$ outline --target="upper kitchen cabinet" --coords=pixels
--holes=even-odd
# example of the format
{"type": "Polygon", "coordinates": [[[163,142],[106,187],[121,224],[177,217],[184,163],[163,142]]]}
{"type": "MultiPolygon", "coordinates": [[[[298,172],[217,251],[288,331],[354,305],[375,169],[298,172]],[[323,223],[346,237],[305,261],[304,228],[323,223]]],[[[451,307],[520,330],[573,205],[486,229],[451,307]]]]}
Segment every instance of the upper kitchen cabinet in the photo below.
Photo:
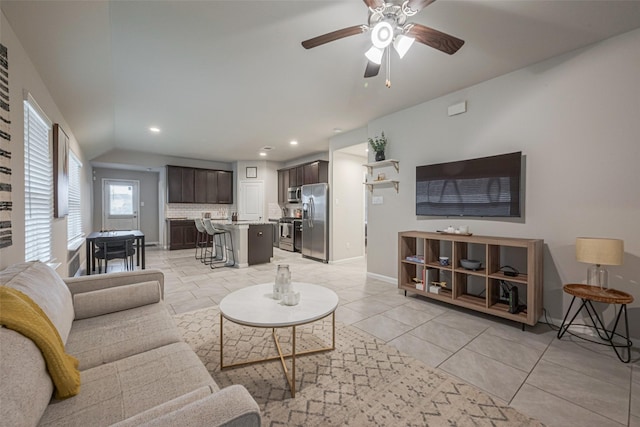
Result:
{"type": "Polygon", "coordinates": [[[222,204],[233,204],[233,173],[229,171],[217,171],[217,188],[218,192],[217,199],[217,203],[222,204]]]}
{"type": "Polygon", "coordinates": [[[233,204],[233,173],[230,171],[222,171],[183,167],[171,166],[167,166],[168,198],[168,203],[186,203],[229,204],[233,204]]]}
{"type": "Polygon", "coordinates": [[[328,183],[328,161],[320,160],[290,168],[278,170],[278,202],[282,204],[287,202],[287,189],[291,187],[297,187],[307,184],[328,183]]]}
{"type": "Polygon", "coordinates": [[[297,167],[295,167],[288,169],[289,173],[289,187],[295,187],[300,186],[304,184],[304,173],[302,165],[297,167]]]}
{"type": "Polygon", "coordinates": [[[195,177],[195,188],[200,189],[205,189],[205,191],[196,191],[194,201],[196,203],[207,203],[208,197],[208,192],[209,188],[207,184],[207,179],[208,171],[206,170],[198,169],[194,171],[195,177]]]}
{"type": "Polygon", "coordinates": [[[289,181],[289,170],[278,170],[278,203],[282,204],[287,203],[288,197],[287,191],[290,186],[289,181]]]}
{"type": "Polygon", "coordinates": [[[328,161],[316,161],[308,164],[302,165],[304,177],[303,185],[308,184],[324,183],[328,183],[328,161]]]}
{"type": "Polygon", "coordinates": [[[195,203],[195,174],[193,169],[173,166],[168,166],[167,169],[168,193],[168,203],[195,203]]]}
{"type": "Polygon", "coordinates": [[[208,170],[204,171],[205,179],[206,193],[205,191],[206,197],[206,203],[218,203],[218,171],[208,170]]]}

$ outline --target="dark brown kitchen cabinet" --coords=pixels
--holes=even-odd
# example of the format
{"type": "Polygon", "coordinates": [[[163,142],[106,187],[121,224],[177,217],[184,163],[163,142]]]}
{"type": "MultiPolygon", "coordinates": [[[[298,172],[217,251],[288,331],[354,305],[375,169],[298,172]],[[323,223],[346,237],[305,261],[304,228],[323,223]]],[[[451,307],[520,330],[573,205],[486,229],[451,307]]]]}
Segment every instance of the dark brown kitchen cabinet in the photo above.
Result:
{"type": "Polygon", "coordinates": [[[328,183],[328,161],[316,161],[314,162],[310,163],[302,166],[304,173],[304,184],[328,183]]]}
{"type": "Polygon", "coordinates": [[[328,183],[328,161],[320,160],[290,168],[282,169],[278,170],[278,202],[281,204],[287,203],[287,189],[291,187],[297,187],[307,184],[324,183],[328,183]]]}
{"type": "Polygon", "coordinates": [[[168,166],[167,169],[168,196],[168,203],[182,203],[182,168],[172,166],[168,166]]]}
{"type": "Polygon", "coordinates": [[[217,199],[218,199],[217,203],[222,204],[233,204],[233,176],[232,172],[224,171],[218,171],[217,176],[218,185],[217,186],[218,194],[217,199]]]}
{"type": "Polygon", "coordinates": [[[289,185],[289,170],[278,170],[278,203],[282,204],[287,203],[288,197],[288,192],[287,192],[289,185]]]}
{"type": "Polygon", "coordinates": [[[289,176],[289,187],[294,187],[298,186],[297,172],[297,168],[290,168],[289,170],[288,168],[289,176]]]}
{"type": "Polygon", "coordinates": [[[168,203],[194,203],[195,191],[195,174],[193,169],[173,166],[168,166],[167,176],[168,184],[168,203]]]}
{"type": "Polygon", "coordinates": [[[167,166],[167,175],[168,203],[197,203],[220,204],[233,204],[233,173],[230,171],[223,171],[173,166],[167,166]]]}
{"type": "Polygon", "coordinates": [[[218,203],[218,171],[206,170],[206,203],[218,203]]]}
{"type": "Polygon", "coordinates": [[[197,229],[196,229],[194,220],[169,220],[169,250],[182,249],[188,249],[195,248],[196,244],[197,229]]]}
{"type": "Polygon", "coordinates": [[[182,175],[182,203],[195,203],[195,170],[188,168],[183,168],[182,175]]]}
{"type": "Polygon", "coordinates": [[[248,248],[248,264],[251,265],[264,263],[268,263],[273,256],[273,235],[272,235],[274,228],[271,224],[261,224],[259,225],[249,225],[247,246],[248,248]]]}
{"type": "Polygon", "coordinates": [[[194,199],[195,203],[210,203],[208,200],[208,183],[207,181],[208,171],[203,169],[198,169],[194,171],[195,175],[195,195],[194,199]]]}
{"type": "Polygon", "coordinates": [[[304,179],[304,170],[303,166],[297,166],[296,168],[296,172],[297,182],[296,186],[301,186],[305,184],[304,179]]]}

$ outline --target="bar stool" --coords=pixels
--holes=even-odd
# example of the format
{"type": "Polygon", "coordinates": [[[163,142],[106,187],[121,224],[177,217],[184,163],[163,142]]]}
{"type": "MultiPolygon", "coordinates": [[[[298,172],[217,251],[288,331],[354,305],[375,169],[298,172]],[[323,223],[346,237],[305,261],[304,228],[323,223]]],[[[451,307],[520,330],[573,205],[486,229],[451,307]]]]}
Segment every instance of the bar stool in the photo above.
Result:
{"type": "Polygon", "coordinates": [[[200,218],[195,218],[195,225],[197,230],[196,239],[196,248],[195,259],[200,260],[204,262],[205,257],[209,238],[205,228],[203,220],[200,218]]]}
{"type": "Polygon", "coordinates": [[[204,224],[206,232],[208,233],[212,240],[211,249],[211,256],[208,263],[206,260],[204,264],[209,264],[212,269],[221,266],[235,266],[235,257],[232,238],[230,231],[216,228],[210,220],[204,219],[204,224]],[[224,237],[224,244],[222,240],[224,237]]]}
{"type": "Polygon", "coordinates": [[[211,247],[205,247],[205,253],[203,259],[203,263],[207,265],[211,264],[213,269],[213,263],[217,260],[218,262],[222,261],[222,243],[221,239],[223,233],[219,230],[215,229],[210,219],[203,219],[203,225],[208,236],[208,240],[210,239],[211,243],[211,247]]]}

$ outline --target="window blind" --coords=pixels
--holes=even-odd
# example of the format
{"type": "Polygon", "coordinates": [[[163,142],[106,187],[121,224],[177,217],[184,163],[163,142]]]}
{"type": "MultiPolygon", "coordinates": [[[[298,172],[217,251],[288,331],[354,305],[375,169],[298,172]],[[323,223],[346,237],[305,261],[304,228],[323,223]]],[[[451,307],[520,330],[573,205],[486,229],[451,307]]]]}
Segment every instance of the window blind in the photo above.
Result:
{"type": "Polygon", "coordinates": [[[72,151],[69,151],[69,173],[68,196],[68,206],[67,229],[68,241],[70,242],[82,236],[81,198],[80,179],[82,165],[80,161],[72,151]]]}
{"type": "Polygon", "coordinates": [[[24,101],[25,127],[24,131],[25,139],[25,256],[26,261],[37,260],[47,262],[51,260],[51,242],[53,207],[52,163],[50,151],[49,136],[51,125],[46,117],[37,106],[30,96],[24,101]]]}

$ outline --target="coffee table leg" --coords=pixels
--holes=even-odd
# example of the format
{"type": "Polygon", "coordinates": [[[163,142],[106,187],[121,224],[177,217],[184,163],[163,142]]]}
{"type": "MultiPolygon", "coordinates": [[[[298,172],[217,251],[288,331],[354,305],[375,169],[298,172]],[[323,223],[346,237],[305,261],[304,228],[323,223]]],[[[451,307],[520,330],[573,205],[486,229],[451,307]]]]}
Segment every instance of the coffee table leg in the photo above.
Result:
{"type": "Polygon", "coordinates": [[[224,367],[223,362],[223,317],[221,313],[220,316],[220,363],[221,369],[224,367]]]}
{"type": "Polygon", "coordinates": [[[290,354],[284,354],[276,332],[276,328],[272,328],[272,335],[278,354],[279,355],[266,358],[233,363],[225,366],[223,362],[223,317],[221,312],[220,317],[220,363],[221,369],[250,365],[251,364],[275,360],[280,360],[285,376],[290,388],[292,398],[295,398],[296,390],[296,357],[298,356],[330,351],[335,349],[335,311],[331,313],[332,317],[332,343],[331,347],[327,347],[310,350],[304,350],[297,354],[296,347],[296,326],[292,326],[292,350],[290,354]],[[291,357],[291,373],[286,362],[287,357],[291,357]]]}
{"type": "Polygon", "coordinates": [[[294,325],[292,328],[292,375],[291,392],[292,398],[295,398],[296,384],[296,374],[295,376],[296,371],[295,367],[296,357],[296,328],[294,325]]]}
{"type": "Polygon", "coordinates": [[[332,345],[331,350],[335,350],[335,311],[333,311],[332,314],[332,345]]]}

